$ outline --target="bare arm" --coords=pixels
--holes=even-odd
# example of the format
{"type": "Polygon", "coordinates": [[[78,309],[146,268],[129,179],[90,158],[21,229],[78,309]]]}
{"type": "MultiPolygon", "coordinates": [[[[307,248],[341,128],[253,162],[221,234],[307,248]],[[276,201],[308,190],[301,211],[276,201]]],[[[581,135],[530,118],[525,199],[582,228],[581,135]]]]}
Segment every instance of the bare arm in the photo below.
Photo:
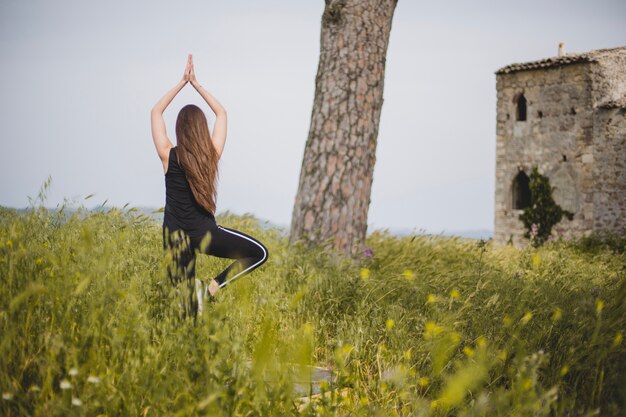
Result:
{"type": "Polygon", "coordinates": [[[227,129],[227,114],[224,108],[207,90],[202,87],[196,79],[192,59],[191,61],[190,82],[196,90],[203,98],[207,103],[216,116],[216,120],[211,138],[213,145],[217,152],[219,157],[221,157],[225,145],[227,129]]]}
{"type": "Polygon", "coordinates": [[[166,173],[170,149],[173,145],[167,135],[165,123],[163,117],[163,113],[172,100],[178,93],[189,81],[190,75],[191,55],[189,55],[185,72],[181,81],[164,95],[155,105],[151,111],[151,128],[153,140],[158,154],[163,164],[164,170],[166,173]]]}

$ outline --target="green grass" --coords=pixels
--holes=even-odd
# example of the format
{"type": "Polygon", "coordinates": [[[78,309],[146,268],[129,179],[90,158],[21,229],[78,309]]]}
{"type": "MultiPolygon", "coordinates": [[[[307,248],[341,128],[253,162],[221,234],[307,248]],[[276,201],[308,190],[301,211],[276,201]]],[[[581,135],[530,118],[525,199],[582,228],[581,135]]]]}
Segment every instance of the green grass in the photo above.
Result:
{"type": "MultiPolygon", "coordinates": [[[[522,250],[456,238],[430,236],[396,237],[376,231],[367,240],[375,255],[355,262],[319,249],[291,246],[278,230],[262,228],[253,216],[222,215],[217,222],[258,237],[269,249],[270,260],[258,270],[225,288],[197,321],[181,318],[179,304],[187,287],[173,288],[167,278],[160,225],[132,210],[80,211],[68,217],[36,206],[26,213],[0,209],[0,332],[1,415],[65,416],[70,415],[153,416],[173,415],[244,416],[312,415],[371,416],[579,416],[596,413],[605,416],[624,415],[626,349],[621,339],[626,327],[626,261],[623,253],[594,244],[553,243],[543,248],[522,250]],[[337,377],[331,384],[322,384],[322,394],[305,402],[297,396],[293,384],[310,378],[309,365],[329,367],[337,377]]],[[[197,276],[209,279],[227,264],[222,260],[201,256],[197,276]]]]}

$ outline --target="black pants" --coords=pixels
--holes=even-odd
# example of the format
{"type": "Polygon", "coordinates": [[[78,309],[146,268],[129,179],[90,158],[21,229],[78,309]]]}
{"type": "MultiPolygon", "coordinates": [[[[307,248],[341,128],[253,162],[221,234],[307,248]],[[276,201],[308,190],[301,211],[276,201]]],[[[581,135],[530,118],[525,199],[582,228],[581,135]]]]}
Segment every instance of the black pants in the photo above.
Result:
{"type": "Polygon", "coordinates": [[[215,277],[221,288],[236,279],[252,271],[262,265],[268,258],[268,249],[257,240],[250,236],[241,232],[214,224],[204,237],[191,237],[182,230],[170,231],[163,226],[163,235],[164,249],[170,249],[172,254],[172,262],[168,266],[168,275],[174,286],[185,276],[188,280],[196,277],[196,254],[201,253],[222,258],[236,259],[227,268],[215,277]]]}

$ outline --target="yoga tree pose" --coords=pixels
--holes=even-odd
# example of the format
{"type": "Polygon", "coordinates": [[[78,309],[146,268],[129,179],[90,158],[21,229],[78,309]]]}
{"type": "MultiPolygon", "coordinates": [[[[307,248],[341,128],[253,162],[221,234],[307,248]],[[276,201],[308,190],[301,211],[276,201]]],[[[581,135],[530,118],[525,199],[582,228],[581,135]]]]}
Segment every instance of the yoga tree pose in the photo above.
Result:
{"type": "MultiPolygon", "coordinates": [[[[168,276],[175,286],[184,276],[191,287],[195,286],[195,261],[198,253],[236,260],[197,292],[200,311],[203,297],[214,301],[215,294],[227,284],[261,266],[268,258],[268,250],[256,239],[244,233],[218,225],[215,219],[218,166],[225,145],[227,130],[227,114],[223,107],[196,79],[192,55],[190,53],[182,79],[156,103],[151,112],[151,127],[153,140],[165,174],[166,200],[163,223],[163,245],[165,250],[171,250],[173,262],[168,266],[168,276]],[[176,124],[176,147],[172,144],[167,134],[163,114],[168,105],[183,87],[189,83],[200,94],[215,114],[216,118],[213,131],[209,130],[207,119],[200,108],[191,104],[184,106],[178,114],[176,124]]],[[[193,299],[193,291],[190,291],[190,307],[195,314],[198,306],[193,299]]]]}

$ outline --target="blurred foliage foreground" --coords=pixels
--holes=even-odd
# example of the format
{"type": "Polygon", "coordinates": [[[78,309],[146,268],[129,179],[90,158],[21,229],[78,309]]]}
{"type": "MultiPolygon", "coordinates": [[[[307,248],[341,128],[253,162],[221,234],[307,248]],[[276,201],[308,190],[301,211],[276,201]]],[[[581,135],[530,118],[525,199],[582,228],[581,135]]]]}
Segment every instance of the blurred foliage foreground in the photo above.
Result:
{"type": "MultiPolygon", "coordinates": [[[[332,415],[347,416],[623,416],[626,384],[626,349],[622,340],[626,324],[625,254],[593,245],[561,242],[523,250],[464,239],[422,235],[398,238],[379,231],[369,235],[366,254],[356,262],[326,252],[288,244],[280,230],[265,227],[251,216],[221,215],[218,223],[250,233],[266,244],[271,258],[260,269],[226,287],[196,320],[180,318],[180,298],[187,285],[174,289],[166,275],[168,257],[162,250],[161,225],[134,210],[115,209],[97,212],[79,209],[73,215],[36,206],[24,212],[0,209],[0,333],[0,414],[5,415],[65,416],[78,415],[142,416],[189,415],[226,416],[332,415]],[[307,392],[315,366],[330,369],[333,377],[307,392]]],[[[227,260],[200,256],[197,276],[206,280],[225,267],[227,260]]]]}

